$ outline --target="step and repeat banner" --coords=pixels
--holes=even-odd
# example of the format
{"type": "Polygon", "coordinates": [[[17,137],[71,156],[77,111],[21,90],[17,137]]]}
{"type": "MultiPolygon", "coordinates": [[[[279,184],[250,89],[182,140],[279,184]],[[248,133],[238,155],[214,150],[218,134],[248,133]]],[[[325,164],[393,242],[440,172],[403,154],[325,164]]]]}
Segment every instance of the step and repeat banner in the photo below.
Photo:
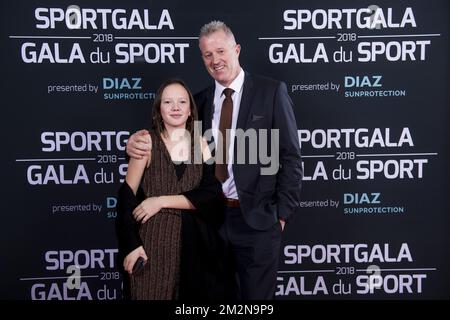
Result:
{"type": "Polygon", "coordinates": [[[226,6],[209,1],[82,1],[42,1],[5,2],[1,4],[1,61],[2,135],[4,142],[2,157],[2,198],[0,298],[30,300],[110,300],[122,298],[122,278],[118,270],[117,249],[114,226],[117,191],[127,171],[125,145],[131,133],[149,126],[152,105],[158,85],[167,78],[181,77],[195,93],[211,83],[200,56],[197,35],[201,26],[214,19],[222,20],[230,26],[242,48],[240,61],[245,71],[284,80],[294,103],[304,170],[302,199],[300,211],[285,230],[281,251],[276,299],[450,299],[449,128],[449,5],[446,0],[414,1],[277,1],[269,2],[229,0],[226,6]]]}

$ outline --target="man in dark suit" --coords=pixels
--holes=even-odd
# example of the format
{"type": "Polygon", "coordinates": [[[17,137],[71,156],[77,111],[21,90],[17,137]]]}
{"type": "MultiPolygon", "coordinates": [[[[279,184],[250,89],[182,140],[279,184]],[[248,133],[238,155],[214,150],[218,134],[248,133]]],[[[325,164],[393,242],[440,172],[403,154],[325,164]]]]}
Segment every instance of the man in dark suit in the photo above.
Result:
{"type": "MultiPolygon", "coordinates": [[[[221,21],[212,21],[201,28],[199,39],[199,44],[205,67],[216,83],[195,95],[200,118],[203,122],[203,131],[211,130],[216,147],[216,176],[221,181],[226,204],[225,219],[220,231],[222,237],[230,253],[230,257],[237,277],[238,298],[246,300],[253,299],[272,299],[275,291],[282,231],[285,223],[299,207],[302,172],[301,161],[296,122],[293,111],[293,105],[284,83],[271,79],[246,73],[239,64],[240,45],[236,44],[233,32],[221,21]],[[268,166],[267,158],[268,152],[272,163],[268,166]],[[229,160],[221,166],[223,158],[229,160]],[[255,156],[255,146],[259,147],[255,156]]],[[[150,148],[146,132],[141,130],[130,137],[127,147],[127,153],[132,157],[140,157],[150,148]]]]}

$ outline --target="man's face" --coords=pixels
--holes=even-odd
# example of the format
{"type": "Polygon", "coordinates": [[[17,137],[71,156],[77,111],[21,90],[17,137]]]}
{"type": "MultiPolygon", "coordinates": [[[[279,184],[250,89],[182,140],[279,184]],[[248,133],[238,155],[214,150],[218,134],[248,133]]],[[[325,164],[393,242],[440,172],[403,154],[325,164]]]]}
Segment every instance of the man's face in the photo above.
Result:
{"type": "Polygon", "coordinates": [[[202,56],[205,66],[210,75],[223,86],[228,87],[231,83],[238,75],[240,71],[239,59],[240,45],[236,44],[233,38],[229,36],[223,31],[219,30],[209,35],[200,38],[199,44],[202,56]]]}

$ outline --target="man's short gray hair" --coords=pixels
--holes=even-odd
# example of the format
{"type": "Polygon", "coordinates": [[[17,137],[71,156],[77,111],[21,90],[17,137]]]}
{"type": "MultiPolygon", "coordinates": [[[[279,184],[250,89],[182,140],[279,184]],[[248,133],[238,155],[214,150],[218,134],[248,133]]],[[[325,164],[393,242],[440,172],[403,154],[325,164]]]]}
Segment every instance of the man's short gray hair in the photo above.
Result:
{"type": "Polygon", "coordinates": [[[219,31],[223,31],[228,36],[232,38],[235,43],[235,38],[233,33],[229,27],[223,22],[218,20],[214,20],[206,24],[201,27],[199,36],[199,40],[203,37],[209,36],[210,35],[215,32],[219,31]]]}

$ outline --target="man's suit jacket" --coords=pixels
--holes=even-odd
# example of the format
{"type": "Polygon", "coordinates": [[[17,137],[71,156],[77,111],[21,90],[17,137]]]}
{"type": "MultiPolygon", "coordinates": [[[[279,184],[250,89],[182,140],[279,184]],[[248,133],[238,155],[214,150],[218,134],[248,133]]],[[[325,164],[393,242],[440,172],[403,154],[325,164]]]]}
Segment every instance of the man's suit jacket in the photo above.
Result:
{"type": "MultiPolygon", "coordinates": [[[[249,151],[251,147],[247,142],[244,147],[239,147],[239,152],[245,151],[247,163],[237,163],[238,144],[235,139],[234,150],[235,159],[232,168],[235,182],[244,218],[249,226],[258,230],[265,230],[277,223],[279,218],[288,220],[299,207],[300,199],[301,180],[303,175],[296,121],[293,110],[293,104],[287,92],[286,85],[282,82],[267,78],[246,73],[236,129],[267,129],[267,146],[270,150],[271,133],[269,129],[279,129],[279,171],[273,175],[261,175],[261,168],[269,166],[262,164],[258,156],[256,163],[249,163],[249,151]]],[[[213,103],[215,86],[213,85],[195,95],[195,99],[204,131],[211,129],[214,107],[213,103]]],[[[258,151],[260,145],[258,136],[258,151]]]]}

